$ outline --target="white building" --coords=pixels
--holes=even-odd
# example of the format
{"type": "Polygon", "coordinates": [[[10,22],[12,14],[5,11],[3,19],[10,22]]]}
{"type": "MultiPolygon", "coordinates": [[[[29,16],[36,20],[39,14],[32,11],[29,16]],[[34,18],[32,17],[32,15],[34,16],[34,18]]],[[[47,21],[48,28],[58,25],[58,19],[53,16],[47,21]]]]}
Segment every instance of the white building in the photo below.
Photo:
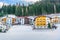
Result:
{"type": "Polygon", "coordinates": [[[32,25],[34,24],[34,19],[37,17],[35,16],[31,16],[27,17],[29,18],[29,24],[32,25]]]}
{"type": "Polygon", "coordinates": [[[4,24],[9,23],[10,20],[11,24],[15,24],[17,22],[16,19],[17,17],[14,15],[7,15],[3,17],[1,17],[1,20],[4,24]]]}
{"type": "Polygon", "coordinates": [[[24,17],[17,17],[18,19],[18,24],[22,24],[23,26],[24,22],[24,17]]]}

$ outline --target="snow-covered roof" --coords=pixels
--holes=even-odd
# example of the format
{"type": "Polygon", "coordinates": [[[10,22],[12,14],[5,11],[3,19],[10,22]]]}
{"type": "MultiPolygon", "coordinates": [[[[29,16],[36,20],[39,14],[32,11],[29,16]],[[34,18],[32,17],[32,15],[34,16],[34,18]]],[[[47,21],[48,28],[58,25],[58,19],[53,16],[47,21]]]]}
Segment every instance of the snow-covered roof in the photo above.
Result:
{"type": "Polygon", "coordinates": [[[37,17],[35,16],[30,16],[27,18],[31,19],[35,19],[37,17]]]}
{"type": "Polygon", "coordinates": [[[60,17],[60,14],[52,14],[48,15],[45,15],[51,18],[58,17],[60,17]]]}
{"type": "Polygon", "coordinates": [[[6,17],[16,18],[16,16],[14,15],[6,15],[0,18],[8,18],[6,17]]]}
{"type": "Polygon", "coordinates": [[[18,16],[18,18],[25,18],[22,16],[18,16]]]}
{"type": "Polygon", "coordinates": [[[17,16],[13,15],[6,15],[9,17],[15,18],[17,16]]]}

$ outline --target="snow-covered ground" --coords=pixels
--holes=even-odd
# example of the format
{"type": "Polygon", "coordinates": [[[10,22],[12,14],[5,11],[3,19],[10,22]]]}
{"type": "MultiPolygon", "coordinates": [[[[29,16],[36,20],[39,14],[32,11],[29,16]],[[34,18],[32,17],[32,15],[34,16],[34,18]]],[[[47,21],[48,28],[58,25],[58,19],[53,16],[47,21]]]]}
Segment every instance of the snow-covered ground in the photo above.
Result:
{"type": "MultiPolygon", "coordinates": [[[[5,33],[0,33],[0,40],[60,40],[60,24],[56,24],[57,28],[56,30],[33,30],[31,25],[17,25],[11,26],[11,28],[5,33]]],[[[50,16],[51,16],[51,15],[50,14],[50,16]]]]}
{"type": "Polygon", "coordinates": [[[19,25],[11,26],[11,28],[5,33],[0,33],[0,40],[60,40],[60,24],[57,24],[55,25],[59,27],[57,29],[52,31],[53,30],[47,30],[49,31],[45,30],[46,31],[42,30],[38,30],[36,31],[37,30],[32,30],[32,26],[29,25],[25,26],[27,25],[19,25]]]}

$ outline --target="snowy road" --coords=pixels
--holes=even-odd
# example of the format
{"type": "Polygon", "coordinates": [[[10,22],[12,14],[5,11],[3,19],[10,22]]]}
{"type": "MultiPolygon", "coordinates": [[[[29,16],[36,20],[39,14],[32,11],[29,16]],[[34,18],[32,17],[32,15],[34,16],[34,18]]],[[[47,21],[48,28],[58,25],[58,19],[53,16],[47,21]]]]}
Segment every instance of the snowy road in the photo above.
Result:
{"type": "Polygon", "coordinates": [[[17,25],[19,26],[16,25],[10,28],[8,32],[7,30],[7,33],[0,33],[0,40],[60,40],[60,24],[57,24],[58,28],[56,30],[50,31],[36,31],[32,30],[32,28],[29,24],[28,26],[24,25],[17,25]]]}

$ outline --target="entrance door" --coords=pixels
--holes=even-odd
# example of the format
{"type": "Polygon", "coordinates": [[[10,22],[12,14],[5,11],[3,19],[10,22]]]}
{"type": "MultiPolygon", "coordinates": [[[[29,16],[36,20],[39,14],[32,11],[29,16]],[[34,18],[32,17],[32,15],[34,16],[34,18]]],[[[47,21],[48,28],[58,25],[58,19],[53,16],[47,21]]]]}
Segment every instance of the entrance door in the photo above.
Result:
{"type": "Polygon", "coordinates": [[[25,18],[25,24],[29,24],[29,18],[25,18]]]}

